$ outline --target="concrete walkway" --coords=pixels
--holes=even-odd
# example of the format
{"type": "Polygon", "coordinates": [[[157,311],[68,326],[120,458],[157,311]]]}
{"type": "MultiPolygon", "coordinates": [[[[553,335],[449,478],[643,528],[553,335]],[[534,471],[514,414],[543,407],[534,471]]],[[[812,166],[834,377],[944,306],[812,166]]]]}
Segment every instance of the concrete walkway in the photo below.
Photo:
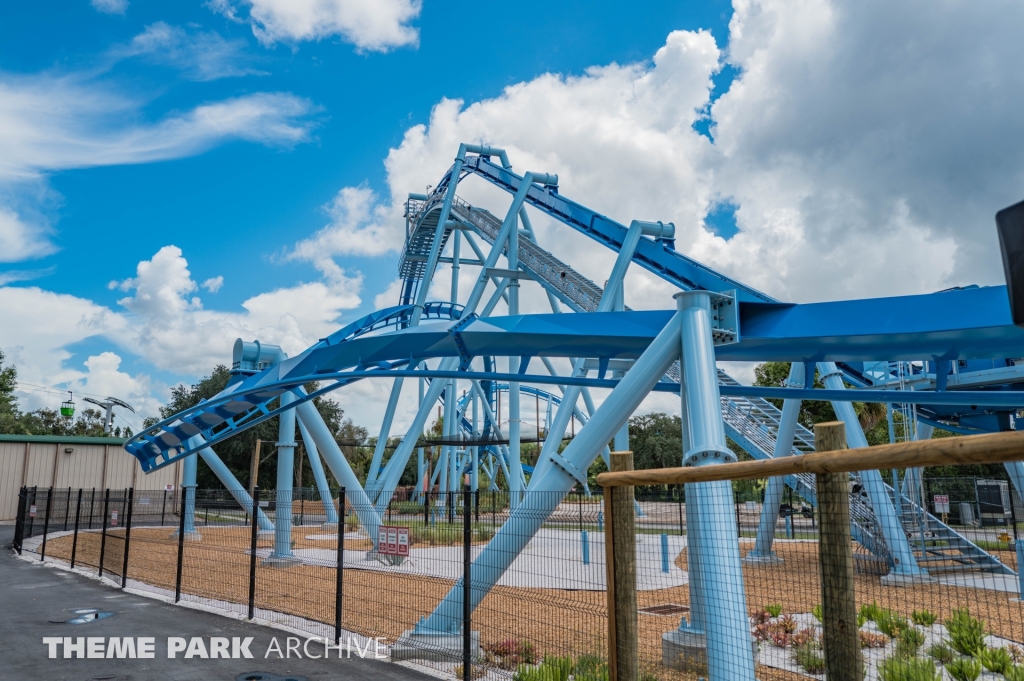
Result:
{"type": "MultiPolygon", "coordinates": [[[[526,588],[605,591],[606,577],[604,532],[589,532],[589,565],[583,563],[583,548],[580,532],[546,528],[539,531],[515,560],[499,581],[498,585],[526,588]]],[[[345,550],[344,568],[433,577],[455,580],[461,577],[463,569],[463,550],[461,546],[412,548],[410,559],[399,566],[387,565],[377,560],[368,559],[365,551],[345,550]]],[[[661,536],[656,534],[638,534],[637,539],[637,586],[640,591],[662,589],[688,584],[688,574],[675,565],[675,560],[686,546],[686,537],[668,534],[668,572],[662,572],[661,536]]],[[[295,549],[294,554],[309,565],[336,566],[336,550],[326,549],[295,549]]],[[[484,549],[482,544],[473,547],[474,559],[484,549]]],[[[261,549],[256,553],[262,557],[270,554],[270,549],[261,549]]]]}
{"type": "MultiPolygon", "coordinates": [[[[283,652],[287,647],[288,632],[165,603],[122,591],[114,586],[50,566],[19,559],[9,547],[13,537],[13,525],[0,526],[0,679],[15,681],[34,679],[77,681],[99,679],[110,681],[232,681],[247,672],[269,672],[282,681],[291,678],[313,681],[341,678],[351,681],[429,681],[432,677],[400,665],[371,659],[359,659],[353,650],[351,658],[337,659],[335,651],[330,661],[305,658],[279,659],[275,652],[264,658],[275,637],[283,652]],[[56,647],[57,659],[50,659],[43,637],[102,637],[106,646],[107,637],[155,637],[154,659],[63,659],[62,645],[56,647]],[[184,653],[177,653],[176,659],[168,659],[168,637],[203,637],[207,647],[211,637],[253,637],[249,648],[253,659],[183,659],[184,653]],[[71,619],[75,609],[93,609],[115,613],[110,617],[79,625],[52,622],[71,619]]],[[[323,654],[323,644],[309,646],[309,653],[323,654]]]]}

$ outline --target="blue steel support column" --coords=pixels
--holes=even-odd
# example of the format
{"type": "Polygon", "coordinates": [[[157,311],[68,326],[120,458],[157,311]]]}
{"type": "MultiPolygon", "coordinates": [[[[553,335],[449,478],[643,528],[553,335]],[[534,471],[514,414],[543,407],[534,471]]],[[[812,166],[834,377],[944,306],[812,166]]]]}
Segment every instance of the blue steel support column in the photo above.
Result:
{"type": "Polygon", "coordinates": [[[326,519],[322,529],[336,529],[338,522],[337,510],[334,506],[329,484],[324,471],[320,457],[319,451],[304,425],[299,421],[298,426],[302,439],[307,451],[307,455],[314,477],[318,492],[325,510],[326,519]]]}
{"type": "MultiPolygon", "coordinates": [[[[593,416],[559,456],[557,464],[553,462],[542,473],[538,468],[531,481],[531,490],[541,493],[528,495],[472,564],[472,595],[471,608],[475,608],[493,587],[577,481],[572,472],[583,476],[604,445],[610,441],[622,420],[634,411],[679,355],[679,315],[674,315],[624,378],[611,392],[593,416]]],[[[416,625],[414,633],[426,635],[446,635],[460,630],[463,614],[463,584],[458,582],[429,617],[416,625]]]]}
{"type": "Polygon", "coordinates": [[[380,524],[380,518],[366,494],[354,472],[342,453],[332,434],[324,422],[312,401],[305,401],[295,408],[297,418],[303,423],[322,455],[333,475],[346,490],[346,502],[351,504],[356,515],[372,541],[376,542],[378,528],[380,524]]]}
{"type": "MultiPolygon", "coordinates": [[[[277,567],[285,567],[300,564],[301,560],[292,555],[291,549],[292,531],[294,471],[295,429],[295,409],[288,409],[279,414],[279,432],[277,444],[277,466],[275,530],[274,552],[261,564],[277,567]]],[[[294,401],[294,397],[289,391],[280,396],[282,406],[290,404],[294,401]]]]}
{"type": "MultiPolygon", "coordinates": [[[[376,502],[377,507],[380,513],[385,509],[407,464],[418,437],[405,437],[392,455],[384,473],[384,479],[380,481],[380,490],[376,502]]],[[[440,397],[445,385],[445,380],[436,379],[431,381],[425,395],[413,420],[407,430],[408,434],[417,434],[422,432],[434,405],[440,397]]],[[[459,357],[447,357],[442,359],[438,367],[438,371],[454,371],[458,369],[459,363],[459,357]]]]}
{"type": "MultiPolygon", "coordinates": [[[[252,498],[223,462],[210,447],[205,447],[197,451],[199,455],[248,515],[252,516],[253,508],[252,498]]],[[[274,525],[262,510],[257,509],[258,527],[260,533],[273,533],[274,525]]],[[[205,440],[200,434],[188,439],[189,446],[194,447],[202,444],[205,440]]]]}
{"type": "MultiPolygon", "coordinates": [[[[699,587],[705,599],[705,622],[709,679],[713,681],[738,680],[754,681],[754,664],[731,482],[721,481],[693,485],[693,498],[687,497],[687,505],[695,504],[699,519],[697,552],[689,554],[689,563],[698,562],[700,574],[699,587]]],[[[681,327],[682,372],[685,376],[686,408],[691,447],[683,456],[683,466],[702,466],[735,461],[736,457],[727,446],[720,406],[720,400],[711,327],[711,298],[708,292],[692,291],[676,294],[681,327]]]]}
{"type": "MultiPolygon", "coordinates": [[[[201,540],[201,534],[195,529],[194,518],[197,481],[197,472],[198,454],[193,454],[184,458],[182,473],[182,485],[186,490],[186,497],[185,508],[181,511],[185,514],[184,523],[185,540],[196,541],[201,540]]],[[[171,536],[175,538],[178,534],[177,529],[171,536]]]]}
{"type": "MultiPolygon", "coordinates": [[[[755,546],[744,558],[744,564],[778,564],[783,562],[772,550],[776,527],[785,485],[785,477],[779,476],[769,479],[765,494],[756,537],[755,546]]],[[[801,404],[801,400],[784,400],[773,456],[775,458],[791,455],[796,428],[801,404]]],[[[803,365],[798,362],[792,362],[787,385],[800,388],[805,384],[804,377],[805,373],[803,365]]]]}
{"type": "Polygon", "coordinates": [[[404,377],[396,377],[394,381],[371,462],[366,481],[366,490],[371,499],[375,498],[376,494],[379,489],[378,476],[391,429],[393,420],[404,382],[404,377]]]}
{"type": "MultiPolygon", "coordinates": [[[[861,480],[882,531],[885,540],[895,564],[891,573],[883,578],[883,582],[920,581],[929,579],[928,574],[918,566],[906,536],[893,507],[880,473],[875,471],[864,471],[860,474],[861,480]]],[[[860,448],[869,446],[851,402],[831,402],[835,413],[846,426],[847,445],[851,448],[860,448]]],[[[818,369],[823,383],[826,389],[837,390],[845,389],[840,373],[834,362],[819,362],[818,369]]]]}

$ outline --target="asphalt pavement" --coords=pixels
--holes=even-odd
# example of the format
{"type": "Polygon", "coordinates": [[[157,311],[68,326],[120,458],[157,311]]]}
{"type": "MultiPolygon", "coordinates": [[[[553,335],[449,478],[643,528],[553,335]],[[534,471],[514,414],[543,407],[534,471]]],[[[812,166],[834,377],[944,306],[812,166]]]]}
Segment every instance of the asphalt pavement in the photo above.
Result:
{"type": "MultiPolygon", "coordinates": [[[[173,605],[124,592],[119,589],[67,571],[17,559],[11,547],[13,525],[0,527],[0,680],[23,681],[236,681],[270,681],[343,679],[347,681],[426,681],[434,678],[386,661],[360,658],[355,650],[338,660],[336,651],[332,651],[330,660],[312,659],[303,654],[303,640],[283,631],[173,605]],[[79,616],[76,611],[112,612],[111,616],[93,619],[92,613],[85,614],[86,624],[69,624],[65,621],[79,616]],[[152,659],[139,659],[148,638],[152,638],[152,659]],[[283,655],[288,654],[288,637],[293,636],[291,658],[281,658],[273,648],[275,640],[283,655]],[[171,638],[183,639],[172,660],[168,650],[176,646],[171,638]],[[126,650],[124,638],[132,638],[134,651],[126,650]],[[64,639],[68,641],[70,659],[64,658],[64,639]],[[77,657],[78,638],[82,638],[82,658],[77,657]],[[213,650],[229,658],[209,656],[213,650]],[[243,657],[245,649],[253,655],[252,659],[243,657]]],[[[313,642],[304,651],[312,655],[323,655],[323,644],[313,642]]]]}

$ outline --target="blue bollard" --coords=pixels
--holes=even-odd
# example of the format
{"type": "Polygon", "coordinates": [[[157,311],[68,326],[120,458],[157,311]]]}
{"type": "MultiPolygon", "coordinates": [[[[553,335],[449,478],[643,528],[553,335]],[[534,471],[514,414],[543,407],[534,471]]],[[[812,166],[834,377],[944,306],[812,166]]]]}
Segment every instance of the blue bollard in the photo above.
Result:
{"type": "Polygon", "coordinates": [[[584,529],[581,533],[582,552],[583,560],[583,565],[590,565],[590,552],[589,547],[588,532],[584,529]]]}
{"type": "Polygon", "coordinates": [[[668,539],[668,535],[663,533],[661,536],[661,568],[663,573],[669,573],[669,558],[668,539]]]}
{"type": "Polygon", "coordinates": [[[1019,539],[1015,542],[1016,548],[1017,564],[1017,568],[1019,584],[1020,597],[1021,601],[1024,601],[1024,542],[1019,539]]]}
{"type": "Polygon", "coordinates": [[[599,532],[603,531],[603,511],[599,511],[597,515],[597,519],[598,529],[599,532]]]}
{"type": "Polygon", "coordinates": [[[786,528],[787,538],[794,539],[792,515],[786,515],[786,528]]]}

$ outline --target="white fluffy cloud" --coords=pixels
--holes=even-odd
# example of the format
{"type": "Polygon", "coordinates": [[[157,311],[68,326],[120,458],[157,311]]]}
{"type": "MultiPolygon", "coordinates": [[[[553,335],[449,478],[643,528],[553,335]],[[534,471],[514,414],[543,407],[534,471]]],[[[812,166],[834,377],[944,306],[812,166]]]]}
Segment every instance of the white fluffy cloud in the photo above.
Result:
{"type": "Polygon", "coordinates": [[[259,294],[242,303],[243,313],[205,310],[200,297],[193,295],[199,287],[191,276],[186,259],[177,246],[165,246],[150,259],[138,264],[136,276],[113,285],[132,294],[117,301],[126,311],[126,330],[118,336],[123,344],[159,368],[192,375],[209,371],[214,364],[227,362],[234,339],[241,337],[281,345],[288,354],[296,354],[337,328],[337,320],[344,310],[360,305],[361,277],[341,276],[329,282],[310,282],[259,294]]]}
{"type": "Polygon", "coordinates": [[[285,259],[308,261],[329,279],[338,278],[339,268],[334,257],[349,255],[376,256],[398,253],[405,239],[400,227],[396,232],[395,225],[402,225],[400,207],[397,203],[390,206],[380,202],[372,190],[364,186],[343,188],[325,208],[332,221],[312,236],[298,242],[284,255],[285,259]]]}
{"type": "Polygon", "coordinates": [[[385,52],[392,48],[418,44],[418,30],[408,24],[419,16],[421,5],[420,0],[211,0],[210,7],[231,18],[250,22],[255,36],[267,46],[279,42],[295,42],[339,36],[362,51],[385,52]],[[249,10],[243,20],[238,14],[238,10],[243,7],[249,10]]]}
{"type": "MultiPolygon", "coordinates": [[[[80,367],[68,365],[73,355],[67,348],[88,339],[103,338],[146,361],[153,366],[179,376],[198,376],[209,372],[216,364],[229,363],[234,339],[241,337],[281,345],[287,353],[295,355],[338,328],[341,314],[360,305],[361,276],[346,276],[342,270],[332,280],[306,283],[257,294],[243,302],[239,311],[207,310],[196,294],[200,286],[193,279],[180,248],[166,245],[150,259],[139,263],[134,277],[109,283],[109,287],[130,293],[118,301],[118,311],[75,296],[53,293],[34,287],[0,287],[0,345],[25,382],[44,386],[67,385],[70,389],[118,397],[132,403],[145,416],[153,415],[166,396],[166,387],[143,374],[133,375],[119,370],[121,355],[107,351],[91,357],[80,367]]],[[[214,288],[211,282],[223,283],[222,276],[203,283],[206,289],[214,288]]],[[[28,405],[39,407],[28,394],[28,405]]]]}
{"type": "MultiPolygon", "coordinates": [[[[435,107],[428,124],[411,127],[386,160],[391,199],[366,211],[389,219],[374,228],[400,243],[399,206],[407,193],[438,181],[460,142],[482,142],[507,149],[516,169],[559,173],[561,192],[624,223],[638,219],[675,221],[679,250],[781,299],[804,301],[914,293],[967,283],[1000,283],[1001,271],[992,217],[995,211],[1024,197],[1024,118],[1024,51],[1011,30],[1024,16],[1022,6],[1005,1],[981,8],[835,0],[736,0],[728,48],[723,52],[707,32],[674,31],[650,63],[596,67],[576,78],[548,74],[507,88],[499,97],[470,104],[445,99],[435,107]],[[729,241],[717,236],[704,224],[709,211],[722,200],[734,203],[740,232],[729,241]],[[727,62],[740,71],[726,94],[711,104],[711,76],[727,62]],[[693,130],[693,122],[710,115],[714,143],[693,130]]],[[[534,216],[543,245],[601,284],[614,258],[608,250],[541,216],[534,216]]],[[[669,307],[671,288],[634,267],[627,286],[627,303],[637,307],[669,307]]],[[[459,188],[461,196],[502,214],[509,198],[472,178],[459,188]]],[[[378,297],[381,304],[394,304],[391,290],[378,297]]]]}

